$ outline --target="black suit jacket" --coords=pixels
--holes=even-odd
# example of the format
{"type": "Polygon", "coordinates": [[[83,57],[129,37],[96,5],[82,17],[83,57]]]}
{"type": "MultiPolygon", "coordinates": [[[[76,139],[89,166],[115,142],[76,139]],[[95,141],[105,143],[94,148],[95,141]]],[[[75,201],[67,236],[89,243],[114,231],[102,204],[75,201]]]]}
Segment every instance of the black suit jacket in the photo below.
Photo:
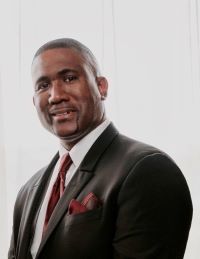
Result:
{"type": "MultiPolygon", "coordinates": [[[[178,259],[183,258],[191,222],[192,214],[192,204],[187,184],[180,170],[166,154],[155,148],[131,139],[119,134],[111,123],[92,146],[64,193],[53,213],[47,230],[42,241],[36,259],[43,259],[118,259],[127,258],[138,259],[178,259]],[[74,198],[79,201],[83,200],[92,191],[102,202],[102,207],[75,215],[68,215],[68,208],[70,201],[74,198]]],[[[28,181],[19,192],[14,209],[13,234],[8,259],[30,259],[30,248],[34,232],[36,218],[52,171],[58,158],[58,153],[47,168],[43,168],[28,181]]]]}

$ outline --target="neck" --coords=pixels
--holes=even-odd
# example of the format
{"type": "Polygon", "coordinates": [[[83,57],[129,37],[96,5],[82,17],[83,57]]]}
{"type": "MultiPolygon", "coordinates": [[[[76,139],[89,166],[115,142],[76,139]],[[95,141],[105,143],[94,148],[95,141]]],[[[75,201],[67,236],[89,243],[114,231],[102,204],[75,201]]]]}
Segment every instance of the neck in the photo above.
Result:
{"type": "Polygon", "coordinates": [[[66,138],[60,139],[60,142],[63,147],[67,150],[70,151],[73,147],[75,145],[88,134],[96,128],[107,119],[105,118],[107,117],[103,117],[101,121],[99,121],[99,123],[94,125],[83,132],[73,136],[74,137],[70,136],[70,138],[66,138]]]}

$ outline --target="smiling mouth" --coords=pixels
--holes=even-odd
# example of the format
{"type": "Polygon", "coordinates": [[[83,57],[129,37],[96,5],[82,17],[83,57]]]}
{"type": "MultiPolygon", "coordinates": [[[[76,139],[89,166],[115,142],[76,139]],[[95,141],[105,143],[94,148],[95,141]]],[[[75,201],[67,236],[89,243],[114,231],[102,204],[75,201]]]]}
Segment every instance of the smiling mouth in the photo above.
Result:
{"type": "Polygon", "coordinates": [[[69,115],[73,112],[75,112],[71,110],[71,111],[62,112],[54,113],[53,112],[52,116],[59,116],[57,117],[65,115],[69,115]]]}
{"type": "Polygon", "coordinates": [[[75,115],[76,111],[75,109],[56,109],[50,113],[53,118],[58,121],[66,120],[70,120],[74,118],[74,113],[75,115]]]}

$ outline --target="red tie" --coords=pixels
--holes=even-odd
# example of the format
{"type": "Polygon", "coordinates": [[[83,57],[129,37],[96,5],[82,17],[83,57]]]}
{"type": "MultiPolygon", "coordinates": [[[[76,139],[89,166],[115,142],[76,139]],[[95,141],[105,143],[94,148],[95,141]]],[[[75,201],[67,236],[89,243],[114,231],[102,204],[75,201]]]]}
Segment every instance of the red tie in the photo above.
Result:
{"type": "Polygon", "coordinates": [[[63,194],[65,186],[65,179],[66,173],[70,166],[72,162],[71,158],[70,158],[69,154],[66,154],[62,156],[60,166],[59,172],[56,180],[53,186],[50,198],[48,204],[45,219],[44,225],[43,232],[44,233],[47,227],[47,225],[54,209],[58,201],[63,194]]]}

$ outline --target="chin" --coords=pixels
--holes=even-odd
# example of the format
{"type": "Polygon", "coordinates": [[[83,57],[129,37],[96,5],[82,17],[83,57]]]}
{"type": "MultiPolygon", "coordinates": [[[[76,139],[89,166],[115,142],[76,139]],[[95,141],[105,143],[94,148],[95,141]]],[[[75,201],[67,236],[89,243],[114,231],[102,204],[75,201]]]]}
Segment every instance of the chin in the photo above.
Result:
{"type": "Polygon", "coordinates": [[[70,146],[70,149],[84,137],[87,133],[88,132],[73,131],[75,132],[66,132],[61,134],[61,132],[57,133],[56,135],[64,145],[64,146],[68,147],[67,150],[70,146]]]}
{"type": "Polygon", "coordinates": [[[57,125],[51,128],[53,128],[53,131],[56,136],[60,138],[66,138],[72,135],[76,134],[77,130],[78,130],[78,126],[76,124],[72,125],[74,124],[70,125],[57,125]]]}
{"type": "Polygon", "coordinates": [[[66,131],[68,132],[64,131],[55,131],[54,134],[55,135],[60,139],[66,139],[66,140],[71,138],[72,136],[76,134],[76,132],[74,131],[66,131]]]}

